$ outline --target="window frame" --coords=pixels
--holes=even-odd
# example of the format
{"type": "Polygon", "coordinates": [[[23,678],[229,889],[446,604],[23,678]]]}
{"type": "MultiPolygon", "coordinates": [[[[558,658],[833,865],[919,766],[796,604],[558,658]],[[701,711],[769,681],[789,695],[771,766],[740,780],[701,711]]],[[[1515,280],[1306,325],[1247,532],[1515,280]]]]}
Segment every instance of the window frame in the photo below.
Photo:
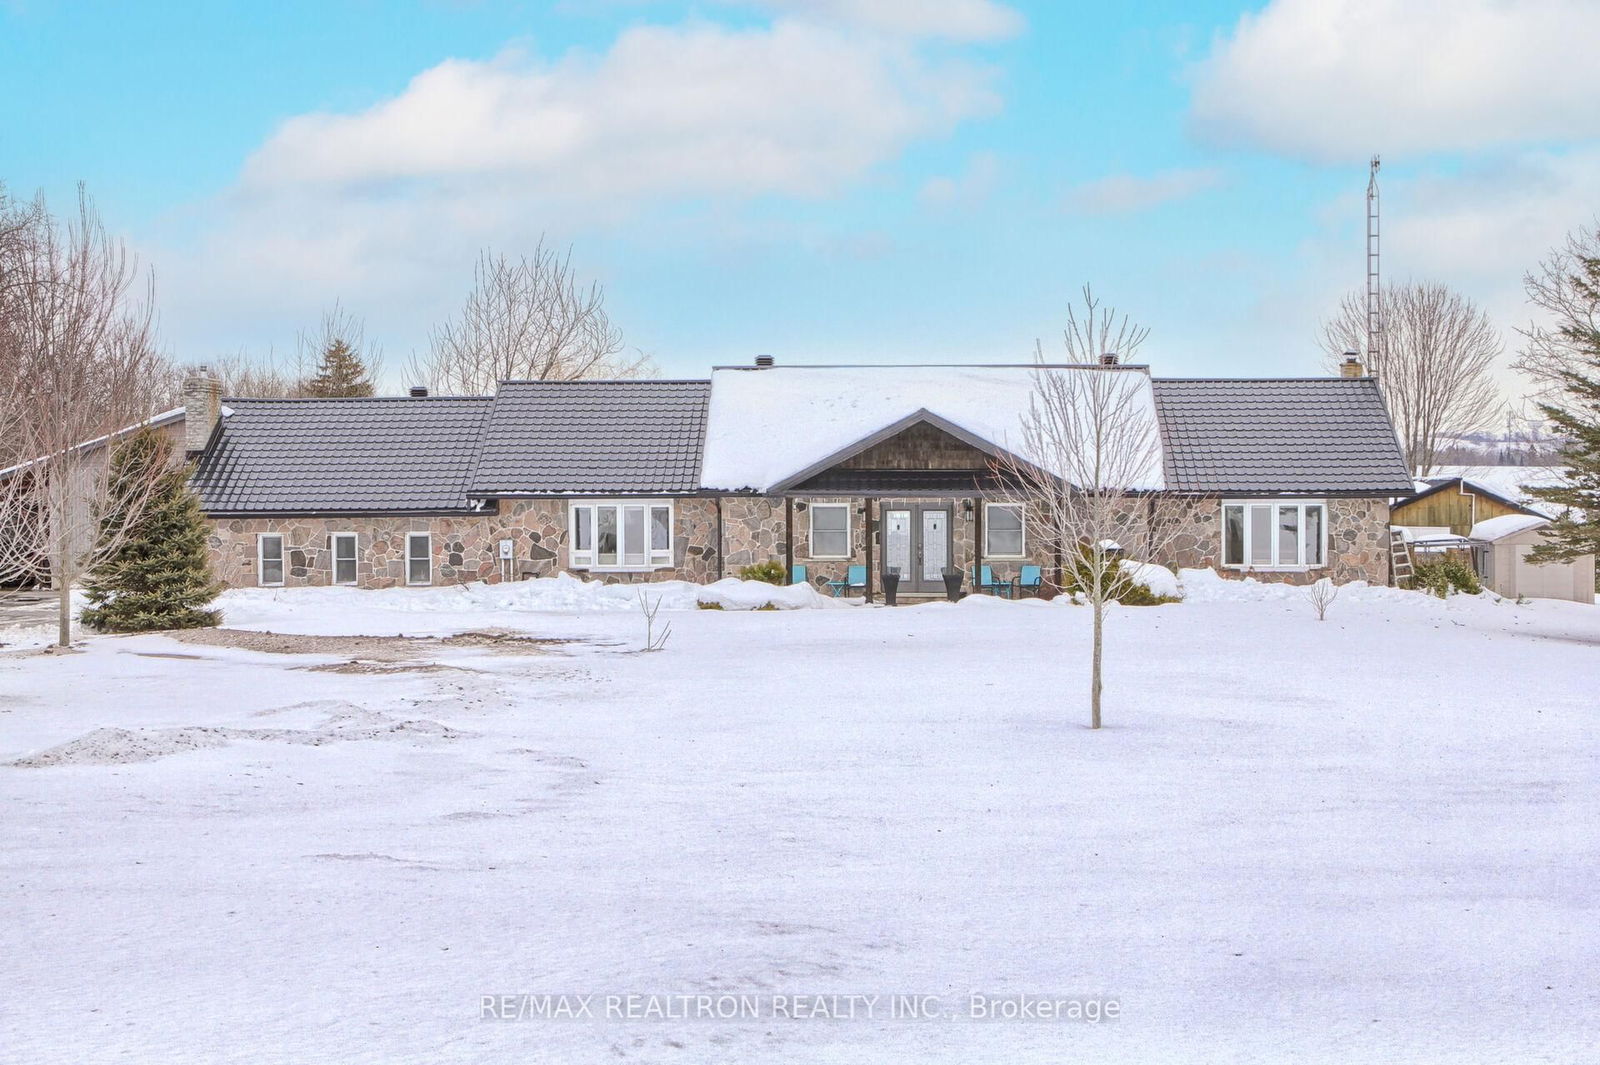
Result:
{"type": "Polygon", "coordinates": [[[1026,506],[1024,502],[999,501],[991,502],[986,501],[984,505],[984,558],[1000,561],[1026,560],[1027,556],[1026,506]],[[1020,537],[1019,550],[1014,554],[994,551],[991,539],[993,531],[992,513],[998,509],[1017,511],[1020,537]]]}
{"type": "Polygon", "coordinates": [[[1324,499],[1262,498],[1222,499],[1219,510],[1220,525],[1218,565],[1222,568],[1244,572],[1305,572],[1326,567],[1328,563],[1330,531],[1328,502],[1324,499]],[[1268,524],[1269,562],[1258,564],[1251,561],[1256,546],[1252,508],[1266,508],[1269,516],[1268,524]],[[1280,550],[1283,521],[1282,514],[1286,511],[1295,514],[1295,552],[1293,561],[1284,561],[1280,550]],[[1239,562],[1229,562],[1228,515],[1231,508],[1241,508],[1239,562]],[[1313,510],[1319,511],[1318,559],[1307,562],[1307,512],[1313,510]]]}
{"type": "Polygon", "coordinates": [[[286,553],[287,549],[284,534],[280,532],[263,532],[257,534],[257,584],[261,587],[283,587],[287,576],[286,553]],[[278,542],[278,555],[277,562],[279,577],[277,581],[271,583],[265,579],[265,566],[266,558],[264,548],[265,543],[269,538],[278,542]]]}
{"type": "MultiPolygon", "coordinates": [[[[807,559],[817,561],[846,560],[854,558],[853,541],[853,506],[849,503],[828,502],[818,503],[813,502],[808,505],[808,522],[807,559]],[[840,509],[844,511],[845,519],[843,532],[844,540],[844,554],[822,554],[817,551],[816,528],[815,518],[820,509],[840,509]]],[[[836,535],[841,530],[824,530],[829,535],[836,535]]]]}
{"type": "Polygon", "coordinates": [[[662,498],[598,498],[569,501],[567,509],[567,563],[569,569],[601,573],[646,573],[676,567],[676,517],[674,500],[662,498]],[[614,562],[602,563],[598,557],[602,513],[608,513],[617,539],[614,562]],[[657,513],[665,511],[666,546],[657,548],[654,543],[657,513]],[[642,523],[634,531],[643,543],[635,545],[629,529],[630,512],[642,511],[642,523]],[[586,547],[580,545],[580,515],[586,515],[588,543],[586,547]],[[636,561],[626,561],[631,555],[636,561]]]}
{"type": "Polygon", "coordinates": [[[432,535],[430,530],[410,530],[405,535],[405,582],[407,586],[431,586],[433,582],[433,552],[432,535]],[[412,547],[414,539],[419,537],[425,539],[427,546],[426,553],[423,557],[427,563],[427,579],[419,581],[413,579],[413,562],[418,556],[412,555],[412,547]]]}
{"type": "Polygon", "coordinates": [[[357,533],[346,531],[329,533],[329,546],[330,584],[336,586],[355,586],[359,581],[359,538],[357,533]],[[352,570],[351,580],[341,581],[338,576],[340,559],[339,546],[341,540],[348,540],[352,543],[350,559],[352,570]]]}

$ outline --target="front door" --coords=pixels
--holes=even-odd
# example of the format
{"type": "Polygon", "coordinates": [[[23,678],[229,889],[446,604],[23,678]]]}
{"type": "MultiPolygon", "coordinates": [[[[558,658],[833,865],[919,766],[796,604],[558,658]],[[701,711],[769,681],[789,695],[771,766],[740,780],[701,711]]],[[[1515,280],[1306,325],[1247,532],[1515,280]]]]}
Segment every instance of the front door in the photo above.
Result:
{"type": "Polygon", "coordinates": [[[951,564],[951,531],[952,511],[950,505],[885,504],[882,514],[882,539],[884,567],[897,569],[901,575],[900,590],[906,592],[945,592],[942,571],[951,564]]]}

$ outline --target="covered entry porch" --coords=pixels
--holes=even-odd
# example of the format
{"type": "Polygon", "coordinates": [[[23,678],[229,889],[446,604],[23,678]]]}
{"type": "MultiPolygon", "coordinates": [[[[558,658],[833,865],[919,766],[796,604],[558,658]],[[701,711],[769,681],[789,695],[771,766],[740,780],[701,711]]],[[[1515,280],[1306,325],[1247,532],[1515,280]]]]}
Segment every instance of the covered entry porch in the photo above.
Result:
{"type": "Polygon", "coordinates": [[[877,602],[883,593],[883,575],[892,568],[899,574],[898,598],[912,602],[946,596],[945,572],[960,571],[964,591],[995,594],[1054,594],[1059,585],[1060,561],[1052,552],[1040,552],[1028,530],[1026,503],[994,474],[987,471],[839,471],[782,497],[786,516],[785,562],[791,575],[822,590],[842,582],[843,593],[877,602]]]}

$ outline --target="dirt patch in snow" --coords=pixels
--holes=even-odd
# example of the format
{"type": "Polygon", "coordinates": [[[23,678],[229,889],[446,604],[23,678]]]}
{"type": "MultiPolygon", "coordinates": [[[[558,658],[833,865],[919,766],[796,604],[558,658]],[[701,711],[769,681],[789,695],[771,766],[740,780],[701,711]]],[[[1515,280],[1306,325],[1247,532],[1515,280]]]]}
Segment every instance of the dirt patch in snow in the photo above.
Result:
{"type": "Polygon", "coordinates": [[[393,662],[353,659],[347,662],[301,667],[304,671],[345,675],[389,675],[407,673],[469,672],[459,667],[435,663],[408,661],[393,662]]]}
{"type": "Polygon", "coordinates": [[[378,714],[334,716],[323,727],[307,729],[210,727],[197,726],[132,730],[117,728],[99,728],[77,738],[9,763],[16,768],[43,768],[74,765],[115,765],[150,761],[192,751],[224,747],[240,741],[280,742],[318,746],[331,743],[365,740],[456,740],[469,734],[429,719],[383,720],[367,723],[378,714]]]}
{"type": "Polygon", "coordinates": [[[234,648],[263,653],[335,655],[349,658],[354,661],[391,663],[412,661],[427,654],[429,648],[441,646],[487,648],[497,653],[523,655],[545,653],[548,648],[573,641],[555,638],[536,637],[508,630],[475,631],[447,637],[371,636],[339,636],[292,634],[225,628],[210,628],[172,631],[163,634],[183,643],[234,648]]]}

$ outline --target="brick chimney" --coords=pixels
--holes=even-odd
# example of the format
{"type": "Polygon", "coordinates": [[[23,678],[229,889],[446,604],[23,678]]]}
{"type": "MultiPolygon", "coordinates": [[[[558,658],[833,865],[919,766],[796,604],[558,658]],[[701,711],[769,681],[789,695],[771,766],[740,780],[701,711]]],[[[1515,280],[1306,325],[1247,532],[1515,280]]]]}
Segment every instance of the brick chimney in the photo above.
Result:
{"type": "Polygon", "coordinates": [[[1340,367],[1341,378],[1360,378],[1366,376],[1366,370],[1357,352],[1353,351],[1346,351],[1340,367]]]}
{"type": "Polygon", "coordinates": [[[186,457],[192,458],[203,451],[221,415],[221,382],[202,364],[184,381],[183,390],[185,412],[184,443],[186,457]]]}

